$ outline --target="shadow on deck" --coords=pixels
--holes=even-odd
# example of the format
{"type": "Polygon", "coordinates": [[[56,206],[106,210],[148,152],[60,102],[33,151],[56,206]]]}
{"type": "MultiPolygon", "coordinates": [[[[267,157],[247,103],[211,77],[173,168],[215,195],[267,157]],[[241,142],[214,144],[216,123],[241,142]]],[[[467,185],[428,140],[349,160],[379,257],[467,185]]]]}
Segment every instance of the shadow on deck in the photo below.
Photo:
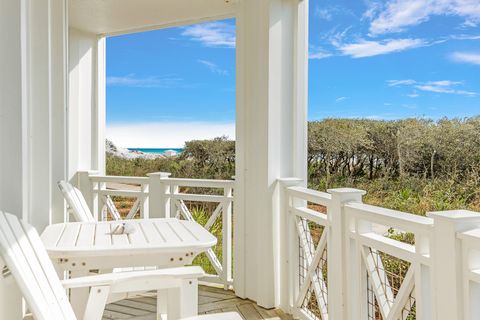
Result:
{"type": "MultiPolygon", "coordinates": [[[[250,300],[244,300],[236,297],[232,291],[226,291],[222,289],[206,286],[199,286],[199,312],[200,314],[236,311],[246,320],[268,319],[283,320],[291,320],[292,316],[286,315],[282,310],[267,310],[260,307],[250,300]]],[[[152,293],[139,298],[124,300],[108,305],[104,314],[104,320],[122,319],[151,320],[156,320],[156,296],[152,293]]]]}

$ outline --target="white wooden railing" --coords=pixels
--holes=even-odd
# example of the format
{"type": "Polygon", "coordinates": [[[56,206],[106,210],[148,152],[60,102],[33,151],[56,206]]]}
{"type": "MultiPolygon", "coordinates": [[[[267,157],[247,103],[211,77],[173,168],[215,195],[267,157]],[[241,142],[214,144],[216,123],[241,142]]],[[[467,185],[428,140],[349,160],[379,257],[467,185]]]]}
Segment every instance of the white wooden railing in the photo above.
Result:
{"type": "Polygon", "coordinates": [[[233,284],[232,271],[232,217],[234,180],[187,179],[169,178],[170,173],[153,173],[145,177],[104,176],[91,171],[89,172],[77,172],[77,184],[84,195],[97,220],[103,220],[108,219],[108,204],[105,197],[122,197],[135,199],[126,216],[130,217],[149,218],[175,217],[188,220],[195,220],[196,216],[192,209],[192,204],[198,205],[208,203],[213,209],[211,213],[205,212],[208,219],[203,227],[210,231],[216,225],[221,224],[221,260],[217,257],[215,250],[211,249],[206,252],[206,256],[215,273],[207,275],[203,280],[211,283],[223,284],[225,288],[231,288],[233,284]],[[188,192],[189,188],[203,191],[203,193],[188,192]]]}
{"type": "Polygon", "coordinates": [[[281,269],[288,270],[282,307],[299,319],[389,319],[480,319],[480,214],[468,211],[435,212],[420,216],[361,203],[365,191],[353,189],[331,189],[327,193],[315,191],[299,186],[299,179],[281,179],[285,221],[282,231],[288,243],[283,246],[284,262],[281,269]]]}
{"type": "MultiPolygon", "coordinates": [[[[279,207],[282,214],[278,224],[280,256],[279,277],[281,283],[280,306],[299,319],[402,320],[423,319],[480,319],[480,214],[469,211],[434,212],[421,216],[364,204],[362,200],[365,191],[345,188],[320,192],[302,187],[299,178],[280,179],[279,207]]],[[[135,204],[128,214],[140,217],[176,217],[184,219],[196,219],[191,203],[215,203],[204,227],[210,229],[221,221],[222,258],[218,259],[213,249],[206,254],[215,272],[204,280],[222,284],[229,289],[232,285],[232,211],[234,180],[206,180],[170,178],[167,173],[154,173],[144,177],[119,177],[101,176],[93,172],[79,172],[78,184],[98,219],[108,219],[108,209],[102,199],[109,195],[136,198],[135,204]]]]}

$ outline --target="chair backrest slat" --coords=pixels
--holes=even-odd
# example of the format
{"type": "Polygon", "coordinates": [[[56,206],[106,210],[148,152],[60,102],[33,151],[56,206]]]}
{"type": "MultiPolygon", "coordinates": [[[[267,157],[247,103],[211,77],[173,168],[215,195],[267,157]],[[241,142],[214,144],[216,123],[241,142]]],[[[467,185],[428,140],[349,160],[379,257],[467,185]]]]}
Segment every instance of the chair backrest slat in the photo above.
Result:
{"type": "Polygon", "coordinates": [[[26,234],[38,261],[41,266],[48,281],[51,289],[63,314],[66,319],[75,319],[75,315],[68,298],[66,294],[66,291],[59,280],[58,275],[48,254],[36,230],[30,225],[23,221],[20,222],[26,234]]]}
{"type": "Polygon", "coordinates": [[[69,183],[65,181],[59,181],[58,184],[59,188],[62,192],[71,212],[75,218],[79,222],[95,222],[93,215],[90,210],[81,191],[69,183]]]}
{"type": "Polygon", "coordinates": [[[45,250],[41,245],[41,240],[36,231],[31,227],[27,227],[26,224],[21,224],[17,217],[13,215],[4,213],[0,211],[0,253],[15,279],[36,319],[42,320],[45,319],[74,320],[75,316],[69,303],[65,292],[62,287],[61,283],[45,250]]]}

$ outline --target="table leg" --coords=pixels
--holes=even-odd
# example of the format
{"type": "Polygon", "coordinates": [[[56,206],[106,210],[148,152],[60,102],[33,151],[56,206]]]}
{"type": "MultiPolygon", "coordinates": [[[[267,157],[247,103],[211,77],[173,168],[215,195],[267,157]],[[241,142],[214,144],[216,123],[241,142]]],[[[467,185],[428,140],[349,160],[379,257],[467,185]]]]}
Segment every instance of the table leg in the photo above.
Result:
{"type": "MultiPolygon", "coordinates": [[[[89,288],[80,288],[76,289],[70,289],[70,301],[77,319],[83,319],[85,310],[87,304],[89,293],[89,288]]],[[[70,278],[75,278],[87,276],[89,274],[88,270],[81,270],[77,271],[70,271],[70,278]]]]}
{"type": "Polygon", "coordinates": [[[192,279],[190,280],[186,279],[181,281],[181,286],[178,288],[168,289],[168,304],[167,308],[168,320],[176,320],[189,317],[196,316],[198,313],[198,283],[197,279],[192,279]]]}

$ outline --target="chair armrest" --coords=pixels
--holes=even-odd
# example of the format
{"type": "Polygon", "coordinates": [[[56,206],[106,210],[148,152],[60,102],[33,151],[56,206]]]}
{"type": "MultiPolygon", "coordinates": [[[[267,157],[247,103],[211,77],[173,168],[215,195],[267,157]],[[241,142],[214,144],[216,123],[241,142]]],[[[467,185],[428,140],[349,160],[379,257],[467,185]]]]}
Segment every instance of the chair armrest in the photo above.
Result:
{"type": "Polygon", "coordinates": [[[125,281],[133,282],[135,281],[153,279],[157,280],[160,279],[197,279],[204,276],[205,274],[202,268],[197,266],[190,267],[183,267],[164,269],[142,271],[120,272],[96,275],[70,279],[61,281],[65,289],[69,289],[102,286],[110,286],[125,281]]]}

